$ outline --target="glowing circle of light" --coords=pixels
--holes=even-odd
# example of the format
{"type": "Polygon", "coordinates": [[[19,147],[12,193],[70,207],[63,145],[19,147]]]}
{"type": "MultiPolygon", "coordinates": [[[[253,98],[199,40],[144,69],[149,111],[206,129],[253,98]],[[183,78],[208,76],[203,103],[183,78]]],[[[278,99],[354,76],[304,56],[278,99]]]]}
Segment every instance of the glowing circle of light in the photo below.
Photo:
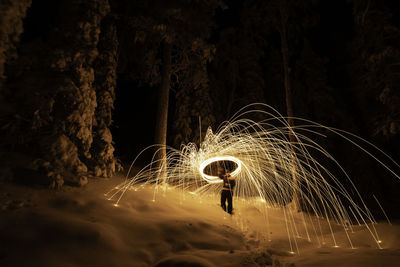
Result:
{"type": "Polygon", "coordinates": [[[203,179],[212,184],[213,183],[221,183],[222,181],[218,176],[208,175],[204,173],[204,170],[209,164],[220,161],[230,161],[234,162],[237,166],[237,168],[232,172],[229,174],[233,177],[237,175],[241,170],[241,168],[242,164],[240,160],[232,156],[216,156],[218,157],[213,157],[206,160],[200,164],[199,171],[203,179]]]}

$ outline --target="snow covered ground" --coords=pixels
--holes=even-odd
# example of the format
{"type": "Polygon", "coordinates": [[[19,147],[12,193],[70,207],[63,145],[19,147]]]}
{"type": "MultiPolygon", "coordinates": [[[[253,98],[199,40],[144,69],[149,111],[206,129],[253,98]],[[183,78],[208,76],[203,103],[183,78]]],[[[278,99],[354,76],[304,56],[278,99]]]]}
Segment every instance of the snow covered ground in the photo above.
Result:
{"type": "MultiPolygon", "coordinates": [[[[42,188],[38,189],[0,183],[0,266],[198,266],[394,266],[400,266],[400,224],[389,225],[385,223],[376,225],[384,249],[379,249],[365,227],[355,226],[350,234],[354,249],[350,247],[346,234],[342,227],[332,225],[338,247],[333,247],[332,237],[327,224],[321,224],[322,234],[313,233],[313,227],[299,223],[296,230],[300,235],[289,244],[287,233],[288,229],[281,209],[268,209],[267,219],[261,211],[264,206],[249,206],[235,200],[235,214],[231,216],[223,212],[219,206],[217,197],[213,197],[200,199],[195,195],[173,189],[158,192],[154,197],[154,188],[150,186],[137,191],[127,191],[118,207],[114,207],[114,202],[108,200],[103,194],[120,182],[122,177],[108,180],[92,179],[85,188],[64,187],[61,191],[52,191],[42,188]]],[[[292,216],[294,221],[305,214],[298,213],[292,216]]]]}

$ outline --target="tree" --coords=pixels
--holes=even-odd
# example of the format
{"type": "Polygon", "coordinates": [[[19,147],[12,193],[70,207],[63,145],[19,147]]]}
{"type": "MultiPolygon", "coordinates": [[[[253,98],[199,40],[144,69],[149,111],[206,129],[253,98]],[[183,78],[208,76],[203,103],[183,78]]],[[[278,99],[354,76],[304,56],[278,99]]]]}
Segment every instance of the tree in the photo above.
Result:
{"type": "Polygon", "coordinates": [[[262,60],[264,55],[265,43],[262,37],[263,32],[259,31],[258,24],[253,21],[253,11],[246,6],[244,6],[238,15],[240,21],[239,26],[230,26],[220,30],[216,47],[216,55],[209,74],[212,78],[212,97],[218,103],[215,107],[215,113],[219,122],[229,119],[237,110],[249,104],[259,102],[265,102],[264,92],[265,86],[265,77],[262,64],[262,60]]]}
{"type": "MultiPolygon", "coordinates": [[[[130,5],[129,29],[133,30],[134,36],[131,44],[133,49],[141,51],[137,58],[132,60],[136,73],[133,75],[135,79],[144,81],[150,86],[159,86],[158,100],[155,136],[155,143],[166,146],[169,94],[171,88],[176,94],[177,107],[181,112],[176,112],[176,116],[183,116],[176,119],[175,129],[185,132],[189,127],[185,119],[192,116],[187,108],[182,110],[183,106],[192,104],[181,100],[187,99],[179,96],[187,95],[201,87],[206,90],[207,79],[206,65],[212,56],[212,47],[204,41],[209,36],[212,25],[212,16],[220,1],[205,1],[178,0],[174,1],[139,1],[130,5]],[[141,9],[140,13],[135,13],[134,9],[141,9]]],[[[159,152],[158,160],[165,159],[165,150],[159,152]]],[[[181,135],[174,139],[177,143],[183,140],[181,135]]]]}
{"type": "MultiPolygon", "coordinates": [[[[73,185],[83,185],[87,183],[87,175],[91,172],[88,166],[92,160],[91,148],[93,142],[96,108],[98,104],[96,98],[94,62],[97,58],[99,51],[97,47],[101,30],[101,21],[110,11],[108,0],[80,1],[59,1],[55,7],[64,12],[52,21],[54,27],[49,32],[45,32],[45,38],[39,35],[20,44],[18,59],[14,61],[10,61],[7,67],[9,75],[5,95],[6,100],[11,103],[16,113],[5,129],[13,132],[16,137],[12,138],[10,154],[15,158],[16,165],[14,171],[19,177],[33,177],[31,182],[43,183],[55,188],[60,187],[64,182],[73,185]]],[[[113,173],[112,169],[108,174],[113,173]]]]}
{"type": "MultiPolygon", "coordinates": [[[[281,50],[282,56],[283,74],[285,93],[285,97],[288,125],[293,128],[294,126],[294,114],[292,100],[293,102],[291,83],[291,79],[290,75],[291,69],[289,65],[289,60],[290,56],[289,54],[287,37],[288,17],[288,5],[287,1],[279,1],[278,6],[278,11],[277,13],[279,17],[278,19],[277,26],[280,36],[281,50]]],[[[294,143],[296,141],[294,136],[290,130],[289,134],[289,138],[290,142],[294,143]]]]}
{"type": "Polygon", "coordinates": [[[351,45],[351,53],[353,56],[353,62],[349,69],[354,73],[355,78],[353,81],[357,107],[366,125],[374,125],[372,135],[383,136],[390,138],[396,136],[400,133],[400,91],[399,86],[400,76],[398,71],[400,59],[400,50],[397,45],[400,40],[400,30],[392,21],[392,15],[385,3],[371,0],[356,0],[348,2],[353,3],[353,10],[355,33],[355,37],[351,45]]]}
{"type": "MultiPolygon", "coordinates": [[[[263,34],[266,36],[270,35],[276,31],[279,35],[279,39],[282,65],[283,85],[285,92],[285,99],[288,128],[288,135],[289,141],[293,144],[297,143],[294,132],[294,119],[295,113],[293,107],[293,89],[291,85],[293,78],[291,74],[293,68],[296,61],[295,53],[293,52],[299,44],[299,35],[305,32],[305,29],[314,21],[309,19],[308,12],[310,3],[306,3],[299,1],[292,2],[286,1],[277,1],[273,0],[263,2],[258,5],[252,6],[257,15],[254,19],[259,24],[263,25],[265,30],[263,34]],[[298,12],[301,8],[302,12],[298,12]]],[[[295,209],[299,211],[300,207],[298,197],[294,192],[292,202],[295,209]]],[[[301,190],[299,182],[294,174],[295,170],[293,172],[293,185],[296,190],[301,190]]]]}
{"type": "MultiPolygon", "coordinates": [[[[162,42],[162,50],[161,73],[161,82],[158,97],[157,113],[156,118],[156,122],[155,143],[160,145],[166,146],[167,137],[168,115],[169,100],[171,77],[171,45],[167,39],[162,42]]],[[[156,160],[162,161],[162,165],[160,164],[161,169],[166,167],[166,148],[162,148],[156,155],[156,160]]]]}
{"type": "MultiPolygon", "coordinates": [[[[0,4],[0,17],[2,18],[0,22],[0,98],[2,95],[2,87],[3,83],[6,79],[5,72],[5,66],[7,61],[14,60],[17,58],[17,46],[19,42],[20,37],[23,31],[23,19],[25,18],[27,10],[31,5],[31,0],[19,0],[17,1],[2,1],[0,4]]],[[[3,107],[5,103],[3,102],[1,106],[3,107]]]]}
{"type": "Polygon", "coordinates": [[[95,68],[95,80],[94,85],[96,92],[96,98],[97,104],[95,112],[95,121],[93,127],[93,142],[90,151],[92,157],[88,166],[95,176],[100,177],[112,177],[115,173],[121,167],[114,156],[113,138],[110,129],[112,122],[112,112],[114,107],[117,69],[118,59],[118,40],[115,21],[110,14],[103,19],[101,26],[101,32],[98,45],[99,54],[94,63],[95,68]]]}
{"type": "MultiPolygon", "coordinates": [[[[378,146],[394,159],[398,161],[399,157],[397,147],[399,143],[398,139],[400,131],[399,125],[400,115],[400,102],[399,73],[398,68],[400,60],[400,52],[398,45],[400,38],[400,31],[392,16],[392,12],[389,8],[390,1],[358,0],[348,0],[353,13],[353,26],[354,36],[348,47],[350,61],[346,67],[351,76],[351,86],[346,95],[351,101],[354,120],[360,135],[378,146]]],[[[354,168],[353,172],[357,178],[356,182],[360,183],[360,191],[369,196],[374,190],[388,188],[395,187],[392,177],[374,164],[372,160],[365,160],[356,162],[361,168],[354,168]]],[[[396,210],[399,206],[391,200],[397,196],[389,193],[377,197],[387,209],[396,210]]],[[[375,202],[372,198],[370,201],[375,202]]]]}
{"type": "Polygon", "coordinates": [[[205,131],[215,123],[215,115],[213,114],[214,106],[214,100],[211,98],[207,68],[207,63],[213,59],[214,47],[203,40],[199,38],[194,40],[192,44],[188,44],[186,48],[182,49],[183,53],[175,58],[177,63],[174,69],[175,74],[173,87],[175,94],[175,111],[173,116],[174,120],[172,127],[173,138],[172,143],[177,149],[182,144],[190,142],[200,144],[201,138],[205,136],[205,131]]]}

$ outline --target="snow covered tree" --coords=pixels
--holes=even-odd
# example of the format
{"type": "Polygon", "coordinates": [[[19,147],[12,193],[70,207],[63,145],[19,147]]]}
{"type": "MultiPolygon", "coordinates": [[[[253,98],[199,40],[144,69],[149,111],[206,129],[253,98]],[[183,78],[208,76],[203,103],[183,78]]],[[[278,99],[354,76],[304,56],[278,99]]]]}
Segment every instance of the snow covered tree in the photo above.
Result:
{"type": "Polygon", "coordinates": [[[113,138],[110,129],[112,122],[112,111],[114,107],[116,80],[116,73],[118,61],[118,40],[115,22],[111,17],[106,18],[102,20],[100,37],[98,45],[99,54],[94,63],[95,77],[94,88],[95,86],[97,104],[95,112],[95,121],[93,127],[93,142],[90,151],[92,157],[88,166],[93,174],[98,177],[112,177],[120,167],[114,156],[114,148],[112,142],[113,138]]]}
{"type": "Polygon", "coordinates": [[[0,73],[0,109],[1,113],[7,112],[4,110],[8,104],[1,98],[5,96],[2,93],[3,84],[6,80],[5,71],[5,66],[7,61],[15,60],[18,56],[17,51],[17,47],[19,43],[20,37],[23,31],[23,20],[25,17],[27,11],[31,4],[31,0],[19,0],[15,1],[1,1],[0,4],[0,73]]]}
{"type": "Polygon", "coordinates": [[[399,70],[400,54],[400,50],[398,44],[400,40],[400,29],[392,21],[392,16],[387,4],[381,1],[365,0],[352,0],[353,9],[355,37],[351,45],[351,53],[353,57],[352,63],[350,69],[354,75],[354,94],[356,98],[356,103],[359,113],[366,124],[375,126],[371,134],[383,136],[388,138],[396,136],[400,133],[400,90],[399,86],[400,78],[399,70]]]}
{"type": "MultiPolygon", "coordinates": [[[[94,135],[94,127],[101,125],[103,119],[96,120],[96,109],[98,114],[110,113],[110,109],[104,106],[107,101],[102,100],[105,87],[111,88],[113,86],[103,84],[105,78],[112,84],[115,78],[97,65],[98,88],[96,92],[96,73],[94,67],[99,54],[98,46],[102,19],[111,11],[107,0],[97,0],[89,1],[75,0],[73,1],[61,1],[54,4],[48,14],[55,14],[49,31],[25,41],[20,45],[18,59],[7,63],[8,77],[4,97],[12,106],[14,113],[8,124],[2,129],[14,137],[8,145],[10,157],[15,157],[13,171],[18,179],[25,178],[31,182],[47,184],[55,188],[60,187],[64,182],[73,185],[85,185],[92,169],[100,168],[103,176],[111,176],[114,171],[110,136],[106,132],[106,123],[99,127],[94,135]],[[94,136],[104,139],[109,151],[97,153],[94,157],[102,162],[90,166],[90,162],[94,163],[91,151],[94,136]],[[107,172],[104,168],[104,160],[110,163],[107,172]],[[108,110],[101,113],[102,107],[108,110]],[[100,100],[98,104],[97,92],[100,100]]],[[[109,64],[104,64],[104,68],[110,68],[109,64]]],[[[39,1],[32,5],[40,5],[39,1]]]]}

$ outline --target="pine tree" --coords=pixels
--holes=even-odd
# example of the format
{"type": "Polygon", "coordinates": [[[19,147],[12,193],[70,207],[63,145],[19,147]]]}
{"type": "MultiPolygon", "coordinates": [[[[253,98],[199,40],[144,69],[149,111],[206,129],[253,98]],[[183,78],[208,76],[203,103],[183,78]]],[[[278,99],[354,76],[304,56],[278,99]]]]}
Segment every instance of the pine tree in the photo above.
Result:
{"type": "Polygon", "coordinates": [[[18,156],[14,170],[21,177],[33,177],[31,182],[41,182],[52,187],[60,187],[64,182],[75,185],[83,185],[87,183],[88,169],[87,165],[92,157],[90,151],[93,140],[93,128],[97,103],[96,99],[94,62],[98,55],[98,45],[101,21],[110,10],[107,0],[84,1],[76,0],[72,1],[59,1],[56,6],[64,12],[58,16],[55,26],[46,34],[46,38],[36,38],[28,41],[20,46],[18,60],[8,65],[9,75],[7,82],[6,100],[13,105],[16,112],[13,120],[8,126],[7,131],[13,129],[15,136],[12,141],[12,154],[18,156]],[[30,175],[23,174],[22,171],[30,171],[30,175]]]}
{"type": "Polygon", "coordinates": [[[212,75],[212,96],[218,104],[215,107],[215,113],[219,122],[229,119],[234,113],[248,104],[260,102],[265,103],[264,91],[265,85],[265,80],[262,63],[265,45],[262,39],[263,32],[259,31],[258,25],[253,22],[253,13],[246,6],[241,9],[239,16],[240,22],[238,27],[229,27],[220,31],[216,49],[216,54],[211,71],[212,75]]]}
{"type": "MultiPolygon", "coordinates": [[[[129,28],[133,30],[132,48],[142,52],[137,54],[139,58],[131,60],[136,71],[133,75],[134,78],[144,81],[150,86],[158,86],[159,88],[155,140],[156,144],[166,145],[168,108],[170,92],[171,88],[175,94],[176,109],[173,127],[177,137],[172,141],[176,144],[187,140],[185,136],[190,136],[191,132],[193,117],[197,120],[200,115],[205,123],[212,123],[212,117],[208,122],[208,118],[212,113],[212,109],[204,109],[205,105],[209,105],[210,100],[207,96],[208,82],[206,67],[207,62],[211,60],[213,47],[204,40],[209,37],[211,26],[213,25],[212,18],[216,8],[220,5],[219,1],[196,1],[187,0],[183,1],[154,1],[150,4],[146,1],[135,3],[131,5],[132,10],[138,7],[142,10],[141,14],[133,14],[129,19],[129,28]],[[196,95],[196,101],[202,104],[195,104],[189,99],[196,95]],[[204,111],[197,111],[198,107],[204,111]]],[[[165,158],[165,150],[159,153],[159,159],[165,158]]],[[[194,135],[189,138],[196,138],[194,135]]]]}
{"type": "MultiPolygon", "coordinates": [[[[263,30],[262,34],[265,38],[274,34],[279,34],[279,47],[281,58],[282,77],[286,108],[287,122],[290,128],[288,135],[289,141],[296,144],[296,139],[293,131],[295,112],[293,104],[293,78],[292,71],[296,61],[295,52],[299,43],[299,36],[315,21],[308,19],[309,7],[313,4],[312,2],[292,1],[274,1],[254,2],[249,1],[249,5],[256,15],[253,19],[256,25],[263,30]]],[[[293,195],[292,203],[295,209],[300,209],[296,194],[293,195]]],[[[299,187],[297,179],[293,174],[293,181],[294,187],[299,187]]]]}
{"type": "Polygon", "coordinates": [[[355,38],[351,45],[353,59],[353,63],[350,68],[355,77],[354,82],[354,94],[356,98],[356,103],[360,116],[365,125],[374,125],[374,130],[371,134],[388,137],[397,136],[400,132],[400,91],[399,86],[400,76],[398,71],[400,59],[400,50],[398,46],[400,39],[400,30],[392,21],[392,17],[391,13],[384,2],[369,0],[355,0],[350,2],[353,4],[353,10],[355,30],[355,38]]]}
{"type": "Polygon", "coordinates": [[[99,54],[95,62],[95,81],[94,85],[96,92],[96,98],[97,104],[95,112],[95,121],[93,127],[93,142],[90,151],[91,155],[91,159],[88,165],[90,171],[97,177],[104,177],[111,178],[120,167],[114,155],[113,138],[110,129],[112,122],[112,113],[114,106],[116,82],[116,73],[118,61],[118,41],[115,22],[110,16],[103,19],[101,26],[101,32],[98,46],[99,54]]]}

